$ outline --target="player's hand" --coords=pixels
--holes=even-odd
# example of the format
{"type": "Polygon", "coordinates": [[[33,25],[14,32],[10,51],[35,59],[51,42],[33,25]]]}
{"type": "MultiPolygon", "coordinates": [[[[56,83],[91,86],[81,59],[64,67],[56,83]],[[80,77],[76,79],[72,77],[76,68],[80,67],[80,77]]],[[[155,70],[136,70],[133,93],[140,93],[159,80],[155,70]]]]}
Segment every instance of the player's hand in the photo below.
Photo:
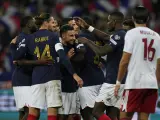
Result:
{"type": "Polygon", "coordinates": [[[54,60],[46,59],[39,59],[41,60],[37,60],[37,64],[40,65],[49,65],[54,64],[54,60]]]}
{"type": "Polygon", "coordinates": [[[84,37],[81,37],[77,39],[78,41],[79,42],[85,44],[88,42],[88,39],[84,37]]]}
{"type": "Polygon", "coordinates": [[[74,48],[72,48],[68,51],[67,55],[69,59],[73,56],[75,55],[75,51],[74,48]]]}
{"type": "Polygon", "coordinates": [[[118,96],[118,92],[120,88],[120,84],[116,84],[114,91],[114,95],[117,96],[118,96]]]}
{"type": "Polygon", "coordinates": [[[77,25],[85,29],[88,29],[90,25],[89,25],[85,22],[86,21],[79,17],[73,17],[73,18],[76,22],[77,25]]]}
{"type": "Polygon", "coordinates": [[[54,60],[49,58],[50,57],[45,56],[44,57],[38,60],[37,59],[37,64],[42,65],[47,65],[54,64],[55,61],[54,60]]]}
{"type": "Polygon", "coordinates": [[[83,81],[76,73],[74,74],[73,75],[74,80],[75,79],[77,83],[80,88],[83,86],[83,81]]]}
{"type": "Polygon", "coordinates": [[[17,39],[17,35],[13,40],[12,38],[10,45],[11,43],[16,44],[17,39]]]}
{"type": "Polygon", "coordinates": [[[103,68],[104,66],[105,65],[101,62],[99,62],[98,66],[99,68],[103,68]]]}

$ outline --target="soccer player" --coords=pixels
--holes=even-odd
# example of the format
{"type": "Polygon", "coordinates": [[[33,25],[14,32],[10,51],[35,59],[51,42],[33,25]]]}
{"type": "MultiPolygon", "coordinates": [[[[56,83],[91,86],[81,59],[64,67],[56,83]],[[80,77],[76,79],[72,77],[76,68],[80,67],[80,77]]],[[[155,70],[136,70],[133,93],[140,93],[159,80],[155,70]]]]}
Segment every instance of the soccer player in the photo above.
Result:
{"type": "Polygon", "coordinates": [[[140,7],[136,7],[132,18],[133,18],[136,28],[132,29],[133,30],[128,31],[125,37],[125,43],[123,51],[123,55],[120,62],[117,80],[115,88],[115,93],[116,97],[121,85],[121,82],[127,71],[127,76],[125,85],[125,89],[123,94],[121,108],[120,120],[131,120],[134,113],[134,112],[138,112],[138,120],[148,120],[149,114],[155,112],[156,101],[158,96],[157,90],[158,88],[158,84],[156,83],[160,83],[160,46],[159,48],[160,42],[160,36],[155,32],[147,27],[146,25],[149,18],[149,13],[147,9],[142,6],[138,6],[140,7]]]}
{"type": "MultiPolygon", "coordinates": [[[[124,29],[123,31],[122,25],[124,17],[124,15],[120,12],[112,12],[108,17],[108,26],[110,30],[115,31],[110,37],[110,39],[105,39],[107,42],[108,43],[103,46],[98,46],[91,41],[87,40],[84,39],[86,38],[79,38],[80,42],[81,42],[88,45],[97,55],[101,55],[102,56],[107,54],[106,71],[106,77],[105,81],[102,86],[99,93],[98,97],[96,98],[96,102],[93,111],[94,116],[99,120],[107,120],[111,118],[113,120],[117,120],[118,118],[119,110],[120,109],[116,108],[120,106],[117,104],[119,99],[122,94],[123,88],[124,86],[122,85],[117,98],[114,95],[114,89],[116,82],[116,78],[118,71],[118,67],[123,51],[124,41],[124,37],[126,33],[124,29]],[[107,105],[109,110],[110,111],[108,115],[111,117],[109,118],[103,113],[107,105]]],[[[88,25],[81,20],[80,19],[80,24],[82,24],[81,26],[87,29],[87,27],[90,32],[94,32],[95,29],[98,33],[98,30],[88,25]]],[[[102,37],[103,39],[103,34],[102,37]]]]}
{"type": "MultiPolygon", "coordinates": [[[[77,87],[76,83],[73,78],[68,72],[64,66],[65,65],[61,65],[62,81],[62,98],[63,104],[62,108],[59,109],[60,119],[61,120],[66,120],[71,118],[74,120],[81,120],[77,117],[78,115],[76,114],[79,114],[80,110],[80,106],[77,91],[78,87],[77,87]]],[[[63,45],[65,53],[66,53],[72,64],[76,72],[76,73],[80,73],[80,72],[84,65],[84,57],[85,49],[83,44],[80,44],[76,43],[76,35],[73,27],[67,24],[62,26],[61,26],[60,30],[60,34],[62,41],[61,41],[63,45]]]]}
{"type": "MultiPolygon", "coordinates": [[[[87,45],[85,45],[86,51],[85,55],[85,59],[86,63],[84,68],[80,75],[83,79],[84,81],[84,85],[83,87],[78,89],[79,99],[80,97],[81,113],[84,120],[92,120],[93,118],[92,112],[95,102],[96,97],[97,97],[101,86],[105,80],[104,77],[104,75],[99,65],[101,61],[101,57],[93,52],[87,45]]],[[[95,43],[101,44],[101,41],[96,39],[96,37],[95,35],[91,33],[86,30],[81,30],[81,31],[78,36],[79,37],[85,37],[92,40],[95,43]]],[[[85,16],[85,19],[87,19],[87,22],[92,23],[92,21],[88,19],[85,16]]]]}
{"type": "MultiPolygon", "coordinates": [[[[30,103],[30,89],[32,78],[32,67],[24,66],[16,66],[16,67],[13,73],[12,78],[12,83],[14,94],[15,99],[16,103],[16,107],[18,108],[19,112],[19,120],[25,120],[28,114],[28,107],[30,103]]],[[[11,44],[16,44],[16,49],[20,48],[18,47],[24,45],[23,43],[24,41],[29,35],[37,30],[36,27],[34,20],[31,16],[25,16],[21,21],[21,33],[16,38],[11,41],[11,44]]],[[[26,55],[23,55],[22,59],[29,59],[29,57],[26,53],[26,55]]],[[[12,52],[13,57],[14,59],[14,54],[16,53],[12,52]]],[[[13,49],[12,51],[14,51],[13,49]]]]}
{"type": "Polygon", "coordinates": [[[80,87],[84,84],[83,83],[82,79],[75,73],[69,61],[65,55],[63,48],[61,43],[59,43],[59,37],[54,33],[49,31],[53,31],[53,27],[54,21],[53,17],[50,14],[44,13],[37,17],[36,19],[36,23],[40,26],[39,30],[32,35],[28,39],[24,41],[24,45],[19,48],[16,52],[16,59],[20,59],[22,55],[28,52],[31,56],[32,55],[34,60],[42,59],[47,56],[48,58],[53,59],[55,63],[51,65],[47,65],[35,66],[33,70],[32,76],[32,80],[31,93],[32,94],[31,99],[31,104],[29,110],[28,120],[38,120],[38,117],[40,113],[40,109],[43,109],[47,103],[48,119],[49,120],[56,120],[57,118],[57,109],[62,106],[61,91],[61,83],[60,79],[61,79],[59,64],[59,59],[60,59],[69,72],[77,82],[77,83],[80,87]]]}
{"type": "Polygon", "coordinates": [[[58,21],[59,20],[54,19],[54,22],[53,29],[54,27],[53,31],[55,32],[59,32],[60,31],[60,27],[58,21]]]}

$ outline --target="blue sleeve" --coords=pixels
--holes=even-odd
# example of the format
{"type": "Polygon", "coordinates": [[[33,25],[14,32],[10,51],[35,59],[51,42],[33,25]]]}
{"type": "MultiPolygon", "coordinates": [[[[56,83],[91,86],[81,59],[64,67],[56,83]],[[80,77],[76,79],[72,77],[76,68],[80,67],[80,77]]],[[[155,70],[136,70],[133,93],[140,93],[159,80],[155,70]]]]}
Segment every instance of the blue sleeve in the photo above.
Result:
{"type": "Polygon", "coordinates": [[[108,44],[113,48],[114,51],[117,47],[118,47],[122,45],[124,45],[124,39],[125,33],[123,32],[118,32],[120,33],[116,33],[112,35],[111,36],[108,44]]]}
{"type": "Polygon", "coordinates": [[[52,44],[53,45],[54,45],[58,43],[60,43],[59,36],[57,33],[52,33],[52,42],[51,40],[52,44]]]}
{"type": "Polygon", "coordinates": [[[66,68],[71,75],[73,75],[75,72],[70,62],[65,53],[63,49],[59,49],[57,52],[60,58],[60,61],[62,61],[62,63],[66,68]]]}
{"type": "Polygon", "coordinates": [[[30,38],[31,40],[30,36],[29,38],[25,38],[20,42],[18,42],[20,43],[16,46],[12,44],[11,43],[11,48],[13,51],[12,50],[13,60],[18,60],[24,57],[24,56],[27,52],[28,46],[28,42],[30,38]]]}
{"type": "Polygon", "coordinates": [[[10,49],[13,60],[14,60],[15,52],[16,54],[17,45],[12,43],[10,45],[10,49]]]}

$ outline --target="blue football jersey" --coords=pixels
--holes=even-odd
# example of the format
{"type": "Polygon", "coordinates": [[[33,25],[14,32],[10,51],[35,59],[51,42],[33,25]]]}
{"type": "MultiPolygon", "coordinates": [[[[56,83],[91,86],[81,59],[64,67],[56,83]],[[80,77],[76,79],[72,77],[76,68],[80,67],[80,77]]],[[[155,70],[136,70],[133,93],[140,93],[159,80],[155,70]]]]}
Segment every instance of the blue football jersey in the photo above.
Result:
{"type": "MultiPolygon", "coordinates": [[[[117,77],[119,65],[123,52],[124,42],[124,38],[126,33],[125,30],[121,29],[116,31],[115,31],[113,35],[111,35],[110,39],[111,40],[107,43],[112,47],[113,51],[107,54],[106,70],[106,77],[105,82],[111,84],[116,84],[117,77]]],[[[126,82],[124,81],[124,79],[122,83],[126,82]]]]}
{"type": "MultiPolygon", "coordinates": [[[[29,86],[31,85],[32,77],[32,66],[16,66],[14,71],[12,75],[12,86],[29,86]]],[[[19,49],[21,47],[19,46],[24,46],[25,44],[24,45],[25,40],[28,40],[29,34],[26,34],[22,32],[22,33],[19,34],[17,38],[16,45],[16,47],[15,47],[11,50],[13,58],[14,61],[14,59],[16,56],[16,55],[15,51],[19,49]]],[[[25,59],[29,59],[27,60],[31,59],[31,57],[28,53],[24,53],[26,54],[23,54],[19,60],[25,59]]]]}

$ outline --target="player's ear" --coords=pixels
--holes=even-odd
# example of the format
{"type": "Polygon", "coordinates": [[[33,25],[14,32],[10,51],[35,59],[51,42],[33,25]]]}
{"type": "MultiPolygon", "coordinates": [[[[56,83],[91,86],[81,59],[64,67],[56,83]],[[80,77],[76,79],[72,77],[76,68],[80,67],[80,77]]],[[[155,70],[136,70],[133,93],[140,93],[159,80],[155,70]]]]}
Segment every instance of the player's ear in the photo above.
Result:
{"type": "Polygon", "coordinates": [[[61,39],[65,38],[65,34],[63,33],[61,37],[63,38],[61,39]]]}

